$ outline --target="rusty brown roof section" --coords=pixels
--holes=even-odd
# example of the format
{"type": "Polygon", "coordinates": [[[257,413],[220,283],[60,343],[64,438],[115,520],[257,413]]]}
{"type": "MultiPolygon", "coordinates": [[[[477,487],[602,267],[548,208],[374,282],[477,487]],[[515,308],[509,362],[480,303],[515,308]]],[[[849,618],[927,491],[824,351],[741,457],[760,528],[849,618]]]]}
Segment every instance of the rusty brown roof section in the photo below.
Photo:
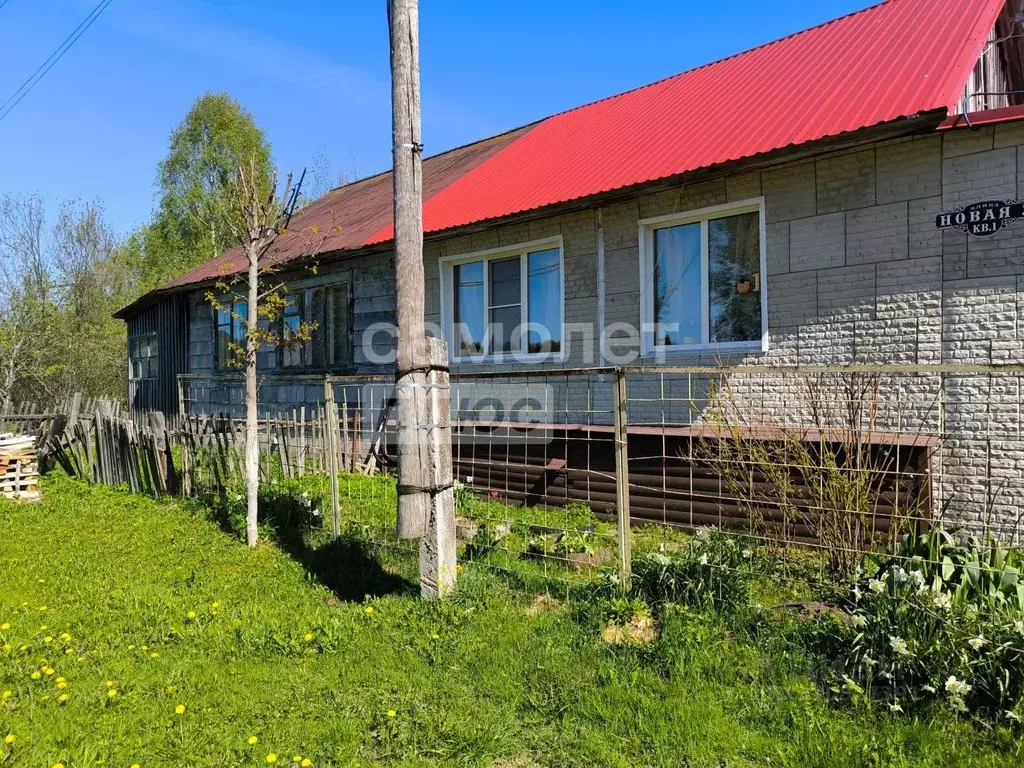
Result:
{"type": "MultiPolygon", "coordinates": [[[[388,171],[335,189],[294,214],[286,236],[280,237],[268,256],[267,266],[276,266],[317,254],[326,254],[360,250],[373,235],[392,224],[393,209],[392,174],[388,171]]],[[[423,163],[423,199],[427,200],[529,131],[533,126],[529,125],[506,133],[425,159],[423,163]]],[[[115,316],[125,318],[153,301],[159,294],[178,291],[207,284],[239,273],[246,268],[246,257],[239,246],[220,256],[199,265],[150,292],[118,312],[115,316]]]]}

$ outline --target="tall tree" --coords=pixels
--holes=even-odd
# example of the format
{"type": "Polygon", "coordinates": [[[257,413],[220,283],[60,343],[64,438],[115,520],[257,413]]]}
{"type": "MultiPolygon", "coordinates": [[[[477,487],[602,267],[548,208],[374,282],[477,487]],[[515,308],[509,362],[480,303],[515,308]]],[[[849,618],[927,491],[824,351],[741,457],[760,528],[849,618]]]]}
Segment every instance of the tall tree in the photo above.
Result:
{"type": "Polygon", "coordinates": [[[238,223],[224,219],[237,213],[229,201],[239,168],[254,168],[253,187],[263,197],[272,192],[273,174],[270,145],[251,113],[229,94],[209,92],[196,100],[187,114],[171,135],[169,152],[159,169],[159,206],[154,222],[145,231],[147,283],[158,283],[197,264],[219,255],[237,243],[232,231],[238,223]]]}

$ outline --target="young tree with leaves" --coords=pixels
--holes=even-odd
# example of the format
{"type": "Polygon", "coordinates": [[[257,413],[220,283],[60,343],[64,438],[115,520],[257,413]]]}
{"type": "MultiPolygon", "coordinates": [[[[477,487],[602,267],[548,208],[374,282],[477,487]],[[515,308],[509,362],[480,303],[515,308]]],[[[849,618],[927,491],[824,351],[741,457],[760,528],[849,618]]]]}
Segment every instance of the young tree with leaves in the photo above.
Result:
{"type": "MultiPolygon", "coordinates": [[[[257,352],[266,345],[304,344],[311,337],[316,325],[303,322],[286,337],[277,331],[277,322],[289,302],[286,284],[272,279],[275,269],[266,258],[280,238],[302,236],[288,233],[287,228],[291,214],[287,192],[291,191],[291,175],[286,179],[284,198],[277,194],[277,172],[273,172],[268,187],[262,184],[258,157],[253,157],[247,165],[240,165],[227,188],[229,193],[221,199],[221,217],[246,258],[247,268],[244,274],[231,282],[221,282],[216,286],[219,294],[231,293],[245,299],[244,311],[232,311],[232,319],[242,325],[244,344],[229,349],[235,364],[244,370],[246,411],[245,474],[247,496],[246,537],[249,546],[256,546],[258,538],[259,450],[259,428],[257,352]]],[[[308,254],[315,257],[326,236],[314,226],[306,233],[308,254]]],[[[226,309],[216,293],[208,292],[205,296],[217,312],[226,309]]]]}

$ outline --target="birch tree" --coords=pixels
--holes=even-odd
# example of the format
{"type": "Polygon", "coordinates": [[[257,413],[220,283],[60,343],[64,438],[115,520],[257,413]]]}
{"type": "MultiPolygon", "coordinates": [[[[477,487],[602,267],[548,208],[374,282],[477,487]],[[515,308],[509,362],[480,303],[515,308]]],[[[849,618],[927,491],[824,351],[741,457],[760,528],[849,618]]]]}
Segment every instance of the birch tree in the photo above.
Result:
{"type": "Polygon", "coordinates": [[[247,503],[246,538],[249,547],[258,544],[259,452],[259,412],[257,354],[265,345],[302,344],[309,340],[316,325],[304,322],[285,339],[277,332],[276,323],[288,302],[286,284],[275,279],[276,270],[268,257],[281,237],[305,237],[306,254],[315,258],[327,234],[314,227],[302,234],[290,234],[287,229],[291,216],[288,195],[292,188],[291,175],[286,178],[284,197],[278,194],[278,173],[273,171],[269,188],[263,183],[258,158],[254,156],[247,165],[240,165],[223,201],[224,214],[222,218],[245,257],[246,271],[231,281],[217,283],[217,293],[208,292],[206,296],[217,312],[225,309],[221,296],[226,293],[245,300],[244,312],[231,311],[233,320],[241,323],[244,343],[230,348],[232,363],[244,371],[246,416],[245,445],[245,476],[247,503]]]}

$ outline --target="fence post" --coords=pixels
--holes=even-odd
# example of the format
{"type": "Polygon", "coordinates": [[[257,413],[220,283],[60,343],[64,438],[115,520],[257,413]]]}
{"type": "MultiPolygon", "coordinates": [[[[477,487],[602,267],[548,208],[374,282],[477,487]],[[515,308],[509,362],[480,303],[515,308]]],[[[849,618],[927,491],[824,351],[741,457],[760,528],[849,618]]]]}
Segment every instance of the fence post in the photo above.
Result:
{"type": "Polygon", "coordinates": [[[340,520],[337,447],[338,435],[338,416],[334,396],[333,385],[329,377],[325,377],[324,386],[326,417],[325,421],[328,434],[325,448],[330,484],[332,515],[332,531],[334,539],[338,539],[340,535],[340,520]]]}
{"type": "Polygon", "coordinates": [[[626,374],[620,367],[615,370],[614,404],[614,426],[616,477],[617,529],[619,553],[619,571],[623,591],[628,592],[630,588],[631,566],[630,506],[629,491],[628,436],[628,422],[626,380],[626,374]]]}

